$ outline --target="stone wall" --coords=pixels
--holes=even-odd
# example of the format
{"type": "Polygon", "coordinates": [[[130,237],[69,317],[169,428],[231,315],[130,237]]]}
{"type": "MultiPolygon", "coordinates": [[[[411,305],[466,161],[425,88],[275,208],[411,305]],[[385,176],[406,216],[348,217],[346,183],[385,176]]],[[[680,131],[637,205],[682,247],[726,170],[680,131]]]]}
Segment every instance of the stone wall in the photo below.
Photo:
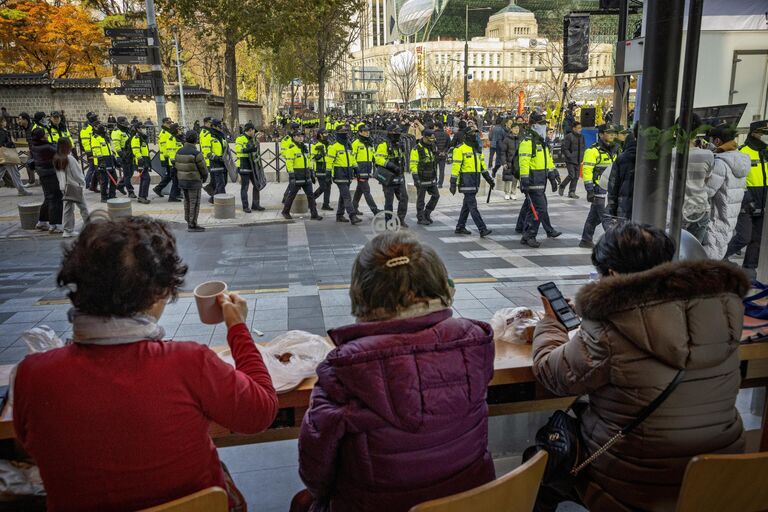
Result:
{"type": "MultiPolygon", "coordinates": [[[[106,120],[109,113],[126,116],[129,120],[136,116],[143,121],[148,117],[157,123],[155,104],[154,100],[142,100],[114,94],[100,88],[60,88],[54,89],[47,85],[33,86],[0,86],[0,106],[4,106],[10,115],[14,116],[25,111],[31,115],[38,111],[50,112],[54,110],[63,110],[70,121],[84,121],[86,112],[92,111],[98,114],[102,120],[106,120]]],[[[191,127],[195,120],[201,120],[207,116],[221,118],[223,114],[223,106],[220,101],[205,94],[199,93],[191,96],[185,96],[185,105],[188,123],[191,127]]],[[[262,107],[241,106],[238,113],[242,124],[250,120],[258,126],[262,124],[262,107]]],[[[179,121],[181,117],[178,97],[167,98],[166,111],[168,116],[179,121]]]]}

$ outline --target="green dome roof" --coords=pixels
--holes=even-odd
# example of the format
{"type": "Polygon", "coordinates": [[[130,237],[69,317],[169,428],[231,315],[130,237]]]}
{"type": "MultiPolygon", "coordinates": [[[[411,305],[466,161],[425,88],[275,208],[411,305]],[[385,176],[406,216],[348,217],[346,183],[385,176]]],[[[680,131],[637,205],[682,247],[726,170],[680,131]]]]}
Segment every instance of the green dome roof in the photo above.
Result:
{"type": "Polygon", "coordinates": [[[531,11],[516,5],[514,0],[510,0],[510,4],[493,15],[508,13],[531,13],[531,11]]]}

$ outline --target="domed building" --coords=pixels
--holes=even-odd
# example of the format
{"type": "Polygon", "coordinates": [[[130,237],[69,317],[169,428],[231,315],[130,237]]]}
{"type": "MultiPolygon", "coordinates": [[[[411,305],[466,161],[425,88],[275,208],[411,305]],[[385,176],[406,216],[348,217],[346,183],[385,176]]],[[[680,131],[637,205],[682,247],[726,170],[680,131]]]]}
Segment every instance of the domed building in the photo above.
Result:
{"type": "Polygon", "coordinates": [[[499,39],[503,41],[517,38],[522,36],[531,37],[536,37],[538,34],[538,25],[534,13],[517,5],[514,0],[510,0],[509,5],[492,15],[489,19],[486,29],[486,37],[499,39]]]}

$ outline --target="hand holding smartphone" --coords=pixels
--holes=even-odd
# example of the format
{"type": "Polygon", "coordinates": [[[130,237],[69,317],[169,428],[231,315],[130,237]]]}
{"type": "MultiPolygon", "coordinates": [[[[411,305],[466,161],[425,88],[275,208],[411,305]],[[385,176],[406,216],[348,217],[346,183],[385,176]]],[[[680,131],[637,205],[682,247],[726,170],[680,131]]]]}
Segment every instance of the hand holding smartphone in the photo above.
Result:
{"type": "Polygon", "coordinates": [[[577,328],[582,322],[574,310],[564,297],[561,292],[553,282],[549,282],[538,286],[539,292],[548,302],[554,315],[561,324],[569,331],[577,328]]]}

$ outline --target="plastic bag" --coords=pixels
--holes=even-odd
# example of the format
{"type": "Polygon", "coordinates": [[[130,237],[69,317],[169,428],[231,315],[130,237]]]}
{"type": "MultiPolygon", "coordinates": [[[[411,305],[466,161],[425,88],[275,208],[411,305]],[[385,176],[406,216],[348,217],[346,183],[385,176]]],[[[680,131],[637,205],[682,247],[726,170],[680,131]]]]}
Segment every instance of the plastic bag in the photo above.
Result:
{"type": "Polygon", "coordinates": [[[520,344],[531,343],[534,330],[540,319],[541,315],[526,307],[518,307],[516,308],[504,308],[496,312],[490,320],[490,324],[494,333],[494,340],[520,344]]]}
{"type": "MultiPolygon", "coordinates": [[[[260,352],[272,379],[275,390],[279,393],[284,393],[292,390],[299,386],[304,379],[315,375],[316,368],[333,348],[323,337],[308,332],[297,330],[292,330],[280,335],[267,344],[256,343],[257,348],[260,352]]],[[[234,365],[231,354],[221,357],[227,362],[234,365]]]]}
{"type": "Polygon", "coordinates": [[[27,344],[30,353],[45,352],[57,348],[64,347],[65,345],[64,341],[60,339],[52,329],[45,325],[33,328],[24,332],[21,337],[23,341],[27,344]]]}
{"type": "Polygon", "coordinates": [[[28,510],[21,503],[29,501],[29,510],[39,510],[39,507],[32,507],[33,502],[41,506],[44,502],[46,494],[38,467],[34,465],[20,461],[0,460],[0,502],[5,503],[11,502],[15,503],[15,510],[28,510]]]}

